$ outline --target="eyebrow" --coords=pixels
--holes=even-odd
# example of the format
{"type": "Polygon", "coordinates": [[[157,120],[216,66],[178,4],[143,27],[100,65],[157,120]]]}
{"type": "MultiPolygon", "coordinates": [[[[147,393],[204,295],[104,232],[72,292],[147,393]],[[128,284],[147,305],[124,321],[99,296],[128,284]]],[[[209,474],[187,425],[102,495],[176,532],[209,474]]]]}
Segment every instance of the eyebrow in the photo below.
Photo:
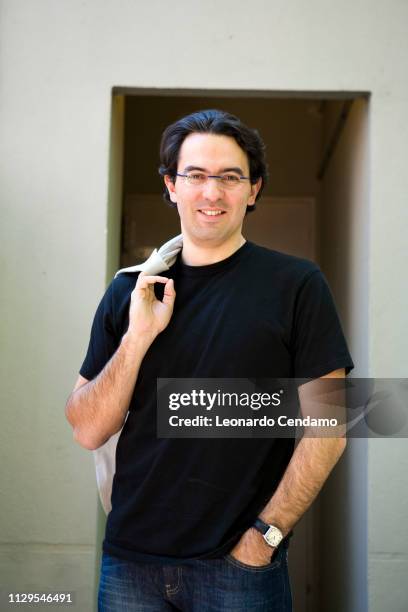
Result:
{"type": "MultiPolygon", "coordinates": [[[[244,173],[243,170],[239,167],[229,167],[221,170],[220,172],[224,173],[227,172],[235,172],[240,175],[244,177],[244,173]]],[[[208,170],[204,169],[204,168],[192,165],[189,165],[184,168],[183,172],[185,173],[191,171],[196,170],[209,173],[208,170]]]]}

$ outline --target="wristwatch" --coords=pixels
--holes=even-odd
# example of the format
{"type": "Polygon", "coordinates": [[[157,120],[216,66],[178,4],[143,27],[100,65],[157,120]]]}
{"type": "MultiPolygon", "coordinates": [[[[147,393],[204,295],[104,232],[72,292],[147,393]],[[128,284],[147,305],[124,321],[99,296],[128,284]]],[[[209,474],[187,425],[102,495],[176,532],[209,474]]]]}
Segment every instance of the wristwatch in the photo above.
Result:
{"type": "Polygon", "coordinates": [[[284,537],[282,533],[279,528],[273,525],[268,524],[261,520],[262,519],[257,518],[252,526],[262,534],[264,539],[269,546],[276,548],[280,543],[284,537]]]}

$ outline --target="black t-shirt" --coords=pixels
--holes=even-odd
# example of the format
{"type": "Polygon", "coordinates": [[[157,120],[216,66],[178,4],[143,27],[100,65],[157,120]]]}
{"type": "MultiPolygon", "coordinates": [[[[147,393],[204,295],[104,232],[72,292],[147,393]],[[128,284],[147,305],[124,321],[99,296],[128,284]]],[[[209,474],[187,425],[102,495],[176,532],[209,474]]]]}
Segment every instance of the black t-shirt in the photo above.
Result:
{"type": "MultiPolygon", "coordinates": [[[[248,241],[228,258],[213,264],[202,266],[189,266],[182,263],[180,254],[172,267],[161,275],[174,279],[176,298],[173,315],[168,326],[154,341],[143,359],[129,408],[129,413],[118,442],[112,494],[112,509],[108,516],[103,549],[110,554],[134,561],[175,563],[189,559],[220,557],[231,549],[265,506],[277,487],[293,454],[294,440],[290,438],[262,439],[244,438],[158,439],[156,435],[156,378],[317,378],[339,368],[345,368],[347,374],[353,366],[330,289],[320,268],[311,261],[264,248],[248,241]]],[[[79,373],[90,381],[100,372],[115,352],[128,326],[130,295],[136,283],[138,273],[121,273],[109,284],[94,317],[88,351],[79,373]]],[[[162,298],[163,284],[155,284],[156,297],[162,298]]]]}

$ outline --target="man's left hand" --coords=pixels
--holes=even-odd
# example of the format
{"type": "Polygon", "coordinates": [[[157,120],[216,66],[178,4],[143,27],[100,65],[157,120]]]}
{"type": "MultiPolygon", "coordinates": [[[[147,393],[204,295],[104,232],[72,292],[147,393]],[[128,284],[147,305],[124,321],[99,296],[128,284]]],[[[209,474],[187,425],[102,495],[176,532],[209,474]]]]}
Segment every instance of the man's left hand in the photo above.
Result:
{"type": "Polygon", "coordinates": [[[246,565],[261,566],[271,563],[271,558],[275,553],[277,549],[268,545],[263,538],[261,533],[251,527],[243,535],[236,545],[230,552],[229,554],[246,565]]]}

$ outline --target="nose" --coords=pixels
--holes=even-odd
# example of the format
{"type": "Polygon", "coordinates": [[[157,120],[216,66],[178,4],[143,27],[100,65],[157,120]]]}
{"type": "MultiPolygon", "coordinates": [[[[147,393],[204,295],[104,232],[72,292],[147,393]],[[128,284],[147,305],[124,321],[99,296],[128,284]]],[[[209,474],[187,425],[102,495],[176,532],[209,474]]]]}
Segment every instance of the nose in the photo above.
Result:
{"type": "Polygon", "coordinates": [[[209,202],[214,202],[218,201],[221,197],[223,191],[219,183],[218,179],[212,178],[208,178],[203,188],[203,195],[209,202]]]}

